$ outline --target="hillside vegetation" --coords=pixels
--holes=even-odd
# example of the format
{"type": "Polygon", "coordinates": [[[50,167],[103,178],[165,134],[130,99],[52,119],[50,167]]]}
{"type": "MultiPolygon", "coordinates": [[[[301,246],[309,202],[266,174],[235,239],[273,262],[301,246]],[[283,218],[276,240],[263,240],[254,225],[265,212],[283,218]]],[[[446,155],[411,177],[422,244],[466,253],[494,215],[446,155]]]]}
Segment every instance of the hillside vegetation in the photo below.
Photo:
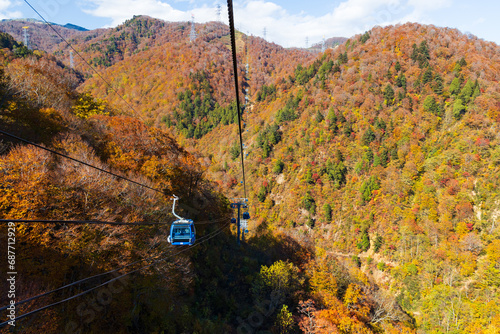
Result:
{"type": "MultiPolygon", "coordinates": [[[[500,49],[496,44],[463,35],[456,30],[409,24],[395,27],[377,28],[351,39],[333,51],[328,51],[312,62],[297,66],[293,75],[279,79],[271,95],[262,88],[246,120],[249,130],[245,140],[249,147],[247,160],[255,214],[262,222],[298,238],[304,234],[327,253],[348,256],[371,278],[375,279],[416,321],[417,329],[427,332],[493,333],[499,326],[499,265],[497,253],[500,242],[499,216],[500,142],[500,49]]],[[[232,161],[227,153],[212,170],[224,169],[223,164],[232,161]]],[[[228,163],[229,174],[238,175],[237,163],[228,163]]],[[[198,144],[213,150],[212,137],[198,144]]]]}
{"type": "MultiPolygon", "coordinates": [[[[118,292],[110,297],[109,290],[98,290],[84,299],[78,299],[30,318],[28,322],[18,322],[14,332],[38,333],[42,330],[49,333],[102,332],[151,332],[170,317],[171,333],[186,327],[180,321],[174,320],[191,301],[183,296],[196,287],[190,254],[179,255],[166,241],[173,220],[171,194],[181,197],[181,206],[176,212],[200,222],[227,216],[227,201],[216,191],[215,186],[204,178],[203,160],[185,150],[165,131],[145,126],[140,120],[122,115],[103,101],[90,95],[76,92],[75,88],[80,82],[77,75],[62,66],[54,58],[37,51],[20,56],[15,52],[17,45],[2,50],[1,105],[0,129],[102,169],[108,170],[157,190],[156,192],[38,148],[5,136],[1,136],[0,175],[0,219],[96,220],[118,222],[165,222],[163,226],[132,226],[19,223],[16,228],[17,270],[21,273],[17,279],[17,302],[84,278],[128,265],[121,273],[132,271],[151,262],[144,259],[165,259],[133,276],[125,277],[114,289],[118,292]],[[143,324],[143,317],[161,318],[143,324]],[[97,315],[104,307],[110,316],[97,315]],[[170,316],[165,316],[164,307],[170,310],[170,316]],[[143,308],[131,313],[134,306],[143,308]],[[96,292],[99,300],[95,305],[96,292]],[[137,295],[136,290],[145,290],[137,295]],[[107,291],[108,295],[99,299],[107,291]]],[[[18,315],[66,298],[113,278],[108,275],[18,306],[18,315]]],[[[224,221],[219,219],[220,224],[208,224],[198,227],[199,237],[218,230],[224,221]]],[[[208,246],[196,250],[195,254],[202,257],[208,246]]],[[[0,238],[7,240],[7,229],[2,227],[0,238]]],[[[1,298],[2,307],[9,302],[5,293],[1,298]]],[[[6,256],[1,259],[2,268],[7,268],[6,256]]],[[[218,237],[224,241],[228,237],[222,232],[218,237]]],[[[2,291],[8,290],[4,279],[2,291]]]]}
{"type": "MultiPolygon", "coordinates": [[[[27,31],[29,40],[30,49],[48,52],[53,52],[63,40],[62,38],[69,39],[73,36],[81,32],[87,30],[85,29],[74,25],[68,24],[63,26],[52,23],[51,27],[42,21],[31,19],[25,20],[21,19],[11,20],[5,19],[0,21],[0,29],[1,31],[10,35],[20,42],[24,41],[24,34],[23,27],[28,27],[27,31]]],[[[69,63],[69,53],[66,56],[69,63]]]]}
{"type": "MultiPolygon", "coordinates": [[[[395,27],[376,28],[314,58],[309,56],[296,65],[289,61],[285,72],[270,72],[267,81],[260,86],[249,80],[259,68],[251,65],[241,81],[249,87],[250,105],[244,110],[246,159],[254,215],[263,226],[281,231],[300,240],[306,238],[329,254],[348,260],[357,266],[414,319],[417,327],[425,331],[486,331],[496,329],[498,320],[489,310],[498,309],[498,283],[495,278],[500,266],[495,254],[499,244],[498,216],[499,212],[498,181],[500,174],[498,156],[500,98],[499,91],[499,46],[462,34],[456,30],[415,24],[407,24],[395,27]]],[[[209,170],[213,179],[236,195],[241,192],[236,129],[231,119],[224,120],[223,113],[204,112],[205,101],[221,101],[217,94],[231,87],[210,73],[196,68],[207,56],[202,52],[190,68],[191,87],[180,87],[181,94],[166,100],[165,124],[183,139],[194,138],[199,140],[189,142],[206,155],[211,155],[213,163],[209,170]]]]}
{"type": "MultiPolygon", "coordinates": [[[[319,55],[302,50],[287,50],[258,38],[237,34],[241,102],[248,99],[243,111],[246,173],[252,219],[246,241],[240,249],[226,233],[157,271],[143,272],[120,303],[109,305],[104,321],[90,322],[61,310],[53,311],[60,327],[68,318],[87,330],[144,333],[231,333],[267,330],[277,333],[496,333],[500,327],[500,196],[498,192],[500,176],[500,46],[451,29],[410,23],[371,30],[319,55]]],[[[117,171],[200,205],[184,212],[200,220],[228,217],[226,197],[242,197],[241,172],[227,26],[215,23],[197,25],[198,39],[189,43],[189,23],[167,23],[146,17],[135,17],[117,28],[77,33],[72,42],[109,83],[105,82],[80,62],[72,72],[65,67],[63,45],[51,57],[36,51],[27,56],[4,49],[4,89],[8,98],[2,107],[1,127],[57,149],[117,171]]],[[[1,157],[4,181],[0,202],[4,217],[79,217],[128,221],[168,219],[168,198],[77,166],[30,147],[6,144],[1,157]]],[[[129,229],[51,228],[37,225],[22,231],[39,253],[48,252],[48,241],[67,267],[50,287],[61,286],[70,272],[79,278],[135,259],[159,245],[164,251],[166,231],[159,228],[129,229]],[[64,241],[70,232],[75,242],[64,241]],[[82,266],[73,268],[76,257],[82,266]],[[110,258],[106,266],[99,260],[110,258]]],[[[47,290],[42,279],[27,295],[47,290]]],[[[38,266],[32,265],[31,277],[37,277],[38,266]]],[[[216,230],[210,225],[202,233],[216,230]]]]}
{"type": "MultiPolygon", "coordinates": [[[[106,82],[89,70],[88,66],[81,61],[75,60],[75,69],[92,77],[86,80],[80,89],[90,91],[127,111],[131,105],[148,123],[158,125],[173,122],[181,133],[190,138],[199,125],[199,133],[209,132],[204,123],[210,117],[216,118],[209,121],[211,129],[222,122],[223,115],[231,113],[234,94],[229,36],[228,26],[213,22],[196,26],[199,36],[194,43],[189,41],[190,25],[185,23],[171,23],[142,16],[137,16],[114,29],[91,31],[83,33],[71,40],[72,45],[94,66],[99,69],[106,82]]],[[[287,50],[277,45],[267,43],[259,38],[248,36],[238,33],[237,38],[242,102],[244,90],[249,88],[251,94],[255,94],[263,86],[273,84],[276,77],[285,77],[292,73],[294,67],[300,62],[315,57],[311,53],[299,50],[287,50]],[[247,60],[250,69],[248,74],[244,74],[247,60]]]]}

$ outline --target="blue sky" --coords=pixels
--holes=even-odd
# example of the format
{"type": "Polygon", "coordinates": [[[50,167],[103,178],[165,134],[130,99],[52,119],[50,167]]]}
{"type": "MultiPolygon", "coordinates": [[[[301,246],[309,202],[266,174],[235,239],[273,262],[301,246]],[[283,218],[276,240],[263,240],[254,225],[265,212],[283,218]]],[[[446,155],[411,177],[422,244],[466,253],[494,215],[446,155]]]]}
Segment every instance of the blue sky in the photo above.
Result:
{"type": "MultiPolygon", "coordinates": [[[[311,44],[321,41],[323,37],[348,37],[366,31],[377,25],[383,26],[397,23],[416,22],[444,27],[457,28],[463,32],[472,33],[480,38],[500,44],[500,1],[432,0],[312,0],[306,1],[266,0],[237,0],[233,2],[236,27],[244,32],[262,37],[266,27],[266,39],[286,47],[304,47],[307,39],[311,44]]],[[[226,1],[210,0],[99,0],[27,0],[49,21],[61,24],[72,23],[90,29],[105,27],[113,27],[136,15],[147,15],[169,21],[187,21],[193,13],[196,22],[205,22],[217,19],[216,11],[217,5],[221,6],[221,19],[227,23],[227,14],[226,1]]],[[[20,0],[0,0],[0,19],[11,18],[38,18],[25,2],[20,0]]]]}

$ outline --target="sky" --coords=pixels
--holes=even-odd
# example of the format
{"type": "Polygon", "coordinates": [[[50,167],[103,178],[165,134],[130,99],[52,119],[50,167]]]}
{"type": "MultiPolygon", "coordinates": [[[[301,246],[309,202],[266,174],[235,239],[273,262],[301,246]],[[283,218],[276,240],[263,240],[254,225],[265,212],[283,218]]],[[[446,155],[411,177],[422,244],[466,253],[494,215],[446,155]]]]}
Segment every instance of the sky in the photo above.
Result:
{"type": "MultiPolygon", "coordinates": [[[[500,44],[500,1],[496,0],[332,0],[271,0],[233,0],[235,25],[238,30],[256,36],[265,37],[267,41],[276,43],[285,47],[306,47],[330,37],[349,37],[369,30],[375,26],[383,26],[409,22],[415,22],[443,27],[456,28],[465,33],[470,33],[482,39],[500,44]]],[[[48,21],[60,24],[72,23],[89,29],[114,27],[137,15],[146,15],[168,21],[189,21],[193,15],[196,23],[220,20],[228,24],[227,2],[218,0],[24,0],[0,0],[0,19],[27,18],[41,19],[28,5],[27,1],[48,21]],[[216,13],[220,5],[220,18],[216,13]]]]}

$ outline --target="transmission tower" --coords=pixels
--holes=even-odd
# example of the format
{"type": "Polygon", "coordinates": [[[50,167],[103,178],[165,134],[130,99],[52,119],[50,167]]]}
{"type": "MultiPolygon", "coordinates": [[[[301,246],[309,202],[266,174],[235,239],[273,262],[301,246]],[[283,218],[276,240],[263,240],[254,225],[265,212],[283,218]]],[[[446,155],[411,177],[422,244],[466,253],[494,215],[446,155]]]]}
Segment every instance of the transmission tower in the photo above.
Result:
{"type": "Polygon", "coordinates": [[[74,69],[74,65],[73,52],[72,50],[69,51],[70,57],[70,68],[73,69],[74,69]]]}
{"type": "Polygon", "coordinates": [[[217,22],[221,22],[221,5],[219,4],[217,4],[216,12],[217,18],[217,22]]]}
{"type": "Polygon", "coordinates": [[[28,28],[30,27],[26,26],[24,27],[23,28],[23,32],[24,42],[25,46],[29,49],[31,49],[31,47],[29,43],[29,39],[28,28]]]}
{"type": "MultiPolygon", "coordinates": [[[[249,33],[247,30],[247,33],[245,37],[245,49],[246,59],[245,70],[246,80],[250,81],[249,70],[249,33]]],[[[248,104],[249,100],[249,87],[245,88],[245,109],[248,104]]]]}
{"type": "Polygon", "coordinates": [[[325,36],[323,36],[322,45],[321,52],[324,53],[326,49],[326,45],[325,36]]]}
{"type": "Polygon", "coordinates": [[[309,39],[306,35],[305,42],[305,47],[308,48],[309,46],[309,39]]]}
{"type": "Polygon", "coordinates": [[[196,35],[194,19],[194,14],[192,14],[191,28],[190,37],[190,41],[192,42],[196,39],[197,35],[196,35]]]}
{"type": "Polygon", "coordinates": [[[266,27],[264,27],[263,32],[263,37],[265,41],[266,39],[267,31],[266,27]]]}

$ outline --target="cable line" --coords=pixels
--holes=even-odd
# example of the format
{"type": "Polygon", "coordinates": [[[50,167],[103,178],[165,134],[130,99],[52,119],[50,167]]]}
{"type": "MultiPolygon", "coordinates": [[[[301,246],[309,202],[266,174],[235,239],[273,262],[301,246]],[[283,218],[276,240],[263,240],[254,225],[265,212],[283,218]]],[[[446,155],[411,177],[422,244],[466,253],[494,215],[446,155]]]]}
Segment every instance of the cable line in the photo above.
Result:
{"type": "Polygon", "coordinates": [[[228,11],[230,32],[231,38],[232,54],[233,68],[235,85],[236,99],[238,118],[239,136],[240,146],[241,160],[243,181],[244,191],[244,197],[247,198],[245,173],[244,162],[243,141],[242,136],[241,115],[239,97],[238,77],[237,64],[236,52],[235,33],[234,23],[233,12],[232,0],[228,0],[228,11]]]}
{"type": "MultiPolygon", "coordinates": [[[[146,185],[109,171],[69,156],[38,144],[28,140],[9,133],[2,130],[0,130],[0,134],[4,135],[28,144],[62,157],[73,161],[97,170],[108,174],[123,180],[165,195],[164,191],[146,185]]],[[[94,221],[76,220],[31,220],[15,219],[11,220],[3,219],[0,222],[18,222],[27,223],[31,222],[48,223],[56,223],[79,224],[98,224],[121,225],[160,225],[165,223],[157,223],[153,222],[149,223],[145,222],[135,222],[131,223],[115,222],[94,221]]],[[[207,224],[214,223],[212,219],[209,221],[203,221],[197,222],[194,224],[207,224]]],[[[229,218],[231,217],[224,217],[219,219],[219,222],[229,218]]]]}
{"type": "MultiPolygon", "coordinates": [[[[201,241],[178,252],[156,260],[144,266],[121,275],[107,281],[92,288],[86,290],[76,295],[40,308],[17,317],[14,319],[0,323],[0,328],[6,326],[9,322],[18,320],[46,309],[53,307],[86,294],[119,279],[147,268],[162,261],[186,251],[211,239],[219,234],[231,224],[227,222],[227,224],[218,230],[207,235],[205,240],[201,241]]],[[[26,302],[46,295],[53,292],[58,291],[63,288],[59,288],[59,289],[25,300],[16,303],[16,305],[21,304],[26,302]]],[[[76,284],[84,280],[80,280],[80,281],[70,284],[64,287],[68,287],[76,284]]],[[[111,271],[104,274],[115,272],[121,268],[111,271]]],[[[8,307],[4,307],[0,311],[5,309],[8,307]]],[[[98,276],[104,275],[103,273],[98,276]]],[[[92,277],[97,277],[97,275],[92,277]]]]}
{"type": "MultiPolygon", "coordinates": [[[[165,253],[161,253],[163,254],[158,254],[147,258],[138,260],[116,269],[112,270],[89,277],[70,283],[66,285],[50,291],[29,298],[15,303],[16,306],[48,295],[53,293],[64,289],[84,282],[92,279],[100,277],[117,272],[121,270],[141,262],[146,261],[152,260],[159,257],[165,253]]],[[[206,238],[215,233],[226,227],[220,229],[202,237],[199,239],[199,243],[203,243],[202,239],[206,238]]],[[[0,308],[0,312],[8,308],[8,306],[5,306],[0,308]]]]}
{"type": "Polygon", "coordinates": [[[105,82],[108,86],[120,99],[124,101],[127,106],[137,115],[142,119],[141,115],[140,115],[130,103],[126,101],[124,97],[119,94],[112,86],[95,68],[91,66],[79,52],[53,27],[53,25],[44,18],[27,0],[24,0],[25,3],[44,21],[62,40],[81,58],[90,69],[96,73],[99,78],[105,82]]]}
{"type": "MultiPolygon", "coordinates": [[[[128,223],[122,222],[102,221],[94,220],[96,221],[78,220],[57,220],[35,219],[0,219],[0,223],[7,223],[11,222],[28,224],[30,223],[53,224],[60,224],[83,225],[87,224],[92,225],[110,225],[133,226],[159,225],[168,225],[171,223],[163,222],[132,222],[128,223]]],[[[230,216],[226,216],[215,220],[201,221],[194,223],[196,224],[211,224],[221,222],[225,220],[230,218],[230,216]]]]}
{"type": "MultiPolygon", "coordinates": [[[[138,260],[116,269],[99,274],[79,280],[53,290],[29,298],[25,300],[21,301],[15,303],[16,306],[24,303],[53,293],[86,281],[113,273],[131,266],[144,261],[149,261],[162,255],[160,253],[159,255],[155,255],[148,258],[138,260]]],[[[213,223],[217,223],[229,218],[225,217],[212,221],[199,222],[202,224],[213,223]]],[[[25,220],[7,220],[1,219],[0,223],[5,222],[17,222],[21,221],[24,223],[25,221],[32,222],[39,222],[36,220],[31,221],[25,220]]],[[[212,232],[207,235],[201,237],[198,241],[200,243],[205,238],[215,232],[212,232]]],[[[0,312],[4,310],[9,306],[5,306],[0,308],[0,312]]],[[[122,225],[132,225],[125,223],[116,223],[122,225]]],[[[102,222],[105,224],[114,223],[112,222],[102,222]]],[[[51,222],[59,222],[57,221],[48,221],[51,222]]],[[[136,225],[143,225],[141,224],[133,224],[136,225]]],[[[157,223],[151,223],[152,225],[157,223]]],[[[157,224],[163,224],[162,222],[157,224]]]]}
{"type": "MultiPolygon", "coordinates": [[[[7,326],[9,322],[19,320],[31,315],[66,302],[79,297],[124,277],[141,271],[177,255],[205,242],[217,236],[230,226],[230,223],[226,223],[223,227],[200,238],[199,242],[176,253],[162,257],[166,252],[144,259],[138,260],[114,270],[96,275],[68,284],[64,286],[18,302],[14,305],[22,304],[48,295],[90,280],[110,274],[139,263],[146,261],[153,261],[141,267],[115,277],[75,295],[26,313],[6,322],[0,323],[0,328],[7,326]]],[[[4,135],[70,160],[123,180],[165,195],[164,191],[138,182],[99,167],[97,167],[85,162],[22,138],[7,132],[0,130],[0,134],[4,135]]],[[[39,223],[80,224],[123,225],[163,225],[168,223],[152,222],[134,222],[130,223],[99,221],[73,220],[35,220],[19,219],[9,220],[1,219],[0,222],[39,223]]],[[[137,115],[141,118],[141,116],[128,101],[116,91],[111,85],[96,69],[92,67],[76,49],[26,0],[24,2],[59,36],[84,62],[100,79],[104,81],[113,92],[137,115]]],[[[234,23],[231,22],[232,32],[233,64],[234,69],[239,131],[244,190],[246,198],[246,185],[243,154],[243,145],[240,108],[238,90],[237,67],[236,58],[234,28],[234,23]]],[[[198,222],[198,224],[209,223],[215,223],[218,221],[209,221],[205,222],[198,222]]],[[[230,21],[232,22],[232,2],[231,4],[230,21]]],[[[6,310],[7,306],[0,308],[0,311],[6,310]]],[[[217,220],[219,221],[229,219],[225,217],[217,220]]]]}
{"type": "MultiPolygon", "coordinates": [[[[23,0],[48,26],[69,46],[98,77],[105,82],[110,89],[122,100],[123,100],[130,109],[140,118],[144,121],[141,115],[130,103],[126,101],[124,97],[118,93],[108,81],[93,67],[89,63],[53,26],[50,22],[49,22],[32,6],[28,0],[23,0]]],[[[244,165],[243,156],[243,145],[242,136],[241,119],[239,102],[236,59],[234,29],[234,23],[232,23],[232,37],[233,59],[235,78],[236,96],[239,128],[241,157],[245,198],[246,196],[246,186],[244,165]]],[[[48,149],[24,139],[0,130],[3,134],[35,146],[44,149],[53,153],[70,159],[114,176],[120,178],[149,189],[164,194],[161,190],[144,185],[113,173],[88,164],[79,160],[75,159],[52,150],[48,149]]],[[[231,1],[230,22],[232,22],[232,3],[231,1]]]]}
{"type": "Polygon", "coordinates": [[[58,152],[52,149],[47,148],[43,146],[22,138],[9,133],[2,130],[0,130],[0,133],[7,136],[23,142],[44,150],[73,161],[95,169],[99,171],[103,172],[116,177],[123,180],[127,181],[142,187],[158,192],[164,195],[166,194],[162,190],[145,185],[114,173],[109,171],[92,165],[83,161],[76,159],[64,154],[58,152]]]}
{"type": "Polygon", "coordinates": [[[54,220],[32,219],[0,219],[0,223],[6,223],[10,222],[19,223],[31,223],[54,224],[63,224],[82,225],[86,224],[93,225],[120,225],[125,226],[130,225],[128,226],[157,225],[167,225],[170,223],[162,222],[136,222],[126,223],[122,222],[100,221],[96,221],[74,220],[54,220]]]}

